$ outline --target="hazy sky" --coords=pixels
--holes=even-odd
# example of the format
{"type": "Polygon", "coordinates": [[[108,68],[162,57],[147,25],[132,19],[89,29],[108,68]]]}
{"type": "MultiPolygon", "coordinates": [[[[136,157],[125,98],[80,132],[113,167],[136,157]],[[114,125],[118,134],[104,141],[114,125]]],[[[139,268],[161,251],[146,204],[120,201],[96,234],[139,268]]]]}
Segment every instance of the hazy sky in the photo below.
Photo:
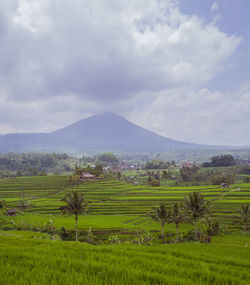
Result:
{"type": "Polygon", "coordinates": [[[121,115],[139,125],[171,138],[189,142],[230,145],[250,145],[250,0],[222,0],[218,1],[184,0],[43,0],[0,0],[0,133],[16,132],[51,131],[62,127],[92,114],[110,111],[121,115]]]}

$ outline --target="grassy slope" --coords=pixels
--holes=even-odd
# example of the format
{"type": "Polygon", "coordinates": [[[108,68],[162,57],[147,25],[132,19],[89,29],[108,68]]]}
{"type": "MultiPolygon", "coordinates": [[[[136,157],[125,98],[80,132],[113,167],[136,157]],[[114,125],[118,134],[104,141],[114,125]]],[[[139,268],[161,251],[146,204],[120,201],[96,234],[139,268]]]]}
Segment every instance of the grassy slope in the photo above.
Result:
{"type": "Polygon", "coordinates": [[[104,245],[96,246],[71,242],[62,242],[6,236],[0,234],[0,265],[1,269],[0,284],[81,284],[189,284],[249,284],[250,278],[250,247],[246,245],[250,243],[250,237],[233,235],[214,238],[211,244],[191,243],[164,245],[159,245],[150,247],[129,245],[104,245]]]}

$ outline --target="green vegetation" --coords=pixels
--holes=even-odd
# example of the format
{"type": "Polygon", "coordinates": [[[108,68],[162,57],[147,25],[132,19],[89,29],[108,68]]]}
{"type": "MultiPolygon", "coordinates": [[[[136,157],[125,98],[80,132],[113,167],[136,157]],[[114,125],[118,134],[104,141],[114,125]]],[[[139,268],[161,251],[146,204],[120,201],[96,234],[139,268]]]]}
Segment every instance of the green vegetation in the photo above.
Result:
{"type": "Polygon", "coordinates": [[[102,162],[105,163],[109,164],[108,163],[114,164],[119,162],[118,158],[113,154],[111,153],[104,153],[104,154],[97,156],[97,159],[102,162]]]}
{"type": "Polygon", "coordinates": [[[161,224],[162,232],[162,242],[164,242],[165,233],[164,232],[164,228],[165,224],[169,221],[171,213],[169,209],[167,208],[165,204],[161,203],[159,207],[154,208],[154,215],[150,216],[155,220],[157,221],[161,224]]]}
{"type": "Polygon", "coordinates": [[[229,166],[233,166],[237,163],[236,162],[233,156],[228,154],[224,154],[226,155],[213,156],[211,159],[211,162],[207,162],[203,163],[203,167],[218,167],[229,166]]]}
{"type": "Polygon", "coordinates": [[[66,194],[64,198],[62,198],[62,201],[66,203],[66,206],[61,206],[60,209],[64,214],[66,213],[71,214],[75,216],[75,221],[76,225],[75,229],[76,233],[76,242],[78,239],[78,228],[77,226],[78,216],[83,213],[86,209],[86,203],[84,204],[83,205],[84,201],[83,195],[76,190],[66,194]]]}
{"type": "Polygon", "coordinates": [[[186,182],[187,181],[194,181],[198,179],[197,174],[198,174],[198,170],[199,168],[195,165],[194,165],[191,167],[185,166],[181,167],[180,172],[181,179],[186,182]]]}
{"type": "Polygon", "coordinates": [[[144,246],[120,244],[95,246],[87,244],[44,240],[38,237],[28,238],[0,234],[0,265],[1,269],[0,283],[5,285],[20,284],[34,284],[38,285],[53,284],[124,284],[189,284],[221,284],[248,285],[250,278],[250,257],[249,236],[243,235],[235,235],[215,237],[211,244],[193,243],[183,243],[167,245],[144,246]]]}
{"type": "Polygon", "coordinates": [[[248,284],[250,276],[249,249],[250,236],[248,231],[242,232],[242,224],[247,231],[249,224],[249,210],[245,221],[237,211],[244,205],[250,205],[250,183],[232,184],[227,188],[215,185],[187,186],[158,186],[138,185],[105,178],[88,181],[73,185],[68,180],[68,175],[48,175],[46,176],[8,178],[0,179],[0,197],[2,208],[0,208],[0,266],[4,269],[0,277],[0,284],[147,284],[248,284]],[[71,206],[73,200],[79,201],[76,211],[71,207],[64,211],[77,216],[77,232],[74,218],[69,214],[61,215],[60,207],[71,206]],[[78,207],[83,205],[82,194],[88,203],[89,214],[79,215],[84,208],[78,207]],[[6,216],[6,209],[17,208],[17,216],[6,216]],[[197,234],[200,238],[195,238],[193,226],[190,222],[190,215],[197,224],[197,234]],[[209,203],[213,205],[210,216],[203,218],[207,212],[209,203]],[[149,216],[155,206],[155,221],[149,216]],[[72,199],[72,193],[80,194],[77,199],[72,199]],[[189,210],[189,218],[184,210],[184,204],[189,210]],[[208,244],[207,236],[212,237],[212,241],[208,244]],[[80,242],[71,242],[75,236],[80,242]],[[164,239],[165,243],[161,244],[160,239],[164,239]],[[167,230],[163,228],[167,222],[167,230]]]}
{"type": "Polygon", "coordinates": [[[188,219],[187,215],[184,211],[183,207],[181,206],[179,202],[173,202],[172,206],[171,217],[171,222],[175,223],[176,227],[176,237],[177,243],[179,240],[179,224],[184,222],[188,221],[188,219]]]}
{"type": "MultiPolygon", "coordinates": [[[[73,220],[69,217],[65,216],[61,216],[59,207],[63,206],[62,198],[72,190],[77,190],[84,195],[86,201],[89,201],[89,207],[90,215],[80,216],[78,221],[79,225],[79,229],[84,231],[91,226],[94,231],[104,228],[108,229],[107,234],[112,233],[117,233],[117,229],[124,229],[124,231],[144,230],[148,228],[150,230],[155,230],[159,229],[156,223],[152,223],[145,215],[152,211],[152,207],[156,207],[162,202],[169,206],[175,201],[182,201],[190,192],[195,191],[200,192],[206,201],[211,201],[213,205],[212,215],[221,217],[225,226],[231,231],[240,230],[238,211],[242,204],[250,204],[250,184],[236,184],[232,185],[228,188],[224,188],[214,185],[192,186],[152,187],[145,185],[135,185],[118,181],[104,179],[91,181],[87,181],[81,184],[71,186],[67,180],[67,176],[56,175],[56,176],[22,177],[13,179],[7,178],[0,180],[0,198],[7,208],[17,208],[20,213],[14,217],[5,217],[7,220],[4,226],[11,226],[11,219],[15,221],[23,220],[35,226],[41,221],[45,222],[51,219],[55,222],[56,228],[64,227],[68,230],[72,231],[75,227],[73,220]],[[19,209],[19,201],[29,202],[29,207],[26,209],[19,209]],[[134,220],[126,223],[124,222],[134,220]]],[[[191,229],[191,225],[184,223],[181,228],[187,230],[191,229]]],[[[170,224],[168,227],[170,231],[175,231],[174,225],[170,224]]]]}
{"type": "Polygon", "coordinates": [[[249,217],[250,211],[250,209],[249,205],[245,205],[243,204],[242,203],[241,208],[239,211],[240,217],[242,221],[243,225],[244,231],[247,231],[247,224],[249,217]]]}
{"type": "Polygon", "coordinates": [[[187,213],[189,213],[194,220],[195,226],[195,234],[197,231],[197,219],[198,219],[205,216],[207,214],[208,210],[208,203],[200,193],[201,192],[191,192],[193,193],[189,193],[188,198],[185,198],[184,202],[184,206],[187,211],[187,213]]]}
{"type": "Polygon", "coordinates": [[[71,171],[73,169],[74,159],[66,154],[58,154],[28,153],[24,153],[20,154],[14,153],[9,153],[7,154],[0,154],[0,176],[10,176],[11,174],[14,176],[27,176],[46,175],[46,173],[56,173],[54,172],[62,173],[71,171]]]}
{"type": "Polygon", "coordinates": [[[149,170],[156,169],[163,169],[163,170],[168,168],[172,165],[175,165],[175,161],[169,162],[165,162],[159,159],[155,159],[151,161],[152,162],[148,161],[147,161],[144,167],[144,169],[151,169],[149,170]]]}

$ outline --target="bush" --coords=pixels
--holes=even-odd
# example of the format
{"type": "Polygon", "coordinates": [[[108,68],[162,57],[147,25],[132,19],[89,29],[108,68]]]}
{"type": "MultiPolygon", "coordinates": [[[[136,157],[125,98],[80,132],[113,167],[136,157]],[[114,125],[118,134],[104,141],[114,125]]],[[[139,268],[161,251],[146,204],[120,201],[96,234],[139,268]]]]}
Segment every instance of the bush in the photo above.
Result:
{"type": "Polygon", "coordinates": [[[53,220],[50,219],[46,224],[45,222],[43,229],[44,231],[49,233],[53,233],[56,229],[55,222],[54,224],[53,220]]]}
{"type": "Polygon", "coordinates": [[[209,236],[214,236],[219,235],[222,230],[221,220],[218,218],[217,218],[208,217],[204,218],[202,222],[203,222],[205,229],[206,234],[209,236]]]}
{"type": "Polygon", "coordinates": [[[75,236],[74,238],[73,235],[71,233],[67,232],[65,228],[63,227],[59,230],[58,235],[60,236],[61,240],[66,241],[74,240],[75,236]]]}
{"type": "Polygon", "coordinates": [[[135,236],[130,237],[130,241],[129,242],[133,244],[144,245],[150,246],[154,238],[148,230],[147,230],[143,232],[136,232],[135,236]]]}
{"type": "Polygon", "coordinates": [[[121,242],[121,241],[117,235],[113,236],[109,236],[108,239],[108,243],[113,244],[117,244],[121,242]]]}
{"type": "Polygon", "coordinates": [[[156,187],[160,186],[160,180],[156,180],[151,178],[150,176],[148,179],[147,185],[148,183],[149,186],[156,187]]]}
{"type": "Polygon", "coordinates": [[[211,237],[209,235],[205,234],[201,234],[200,237],[200,243],[210,243],[211,241],[211,237]]]}
{"type": "Polygon", "coordinates": [[[199,231],[195,233],[193,230],[191,230],[187,232],[186,239],[188,241],[198,241],[200,239],[201,233],[200,231],[199,233],[199,231]]]}
{"type": "Polygon", "coordinates": [[[245,183],[249,183],[250,182],[250,178],[248,177],[244,177],[243,182],[245,183]]]}
{"type": "Polygon", "coordinates": [[[82,237],[82,241],[86,241],[87,243],[91,243],[91,244],[95,243],[95,237],[92,231],[91,226],[88,231],[86,236],[84,237],[82,237]]]}
{"type": "Polygon", "coordinates": [[[229,178],[226,177],[222,175],[214,175],[212,178],[212,184],[215,185],[219,185],[223,183],[230,183],[229,178]]]}

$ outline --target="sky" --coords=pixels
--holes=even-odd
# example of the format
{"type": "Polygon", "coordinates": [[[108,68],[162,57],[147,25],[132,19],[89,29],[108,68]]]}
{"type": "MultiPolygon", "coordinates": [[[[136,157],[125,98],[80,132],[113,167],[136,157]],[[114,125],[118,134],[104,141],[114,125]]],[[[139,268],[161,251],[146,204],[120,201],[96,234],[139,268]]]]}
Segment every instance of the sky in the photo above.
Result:
{"type": "Polygon", "coordinates": [[[170,138],[187,142],[222,145],[250,145],[250,0],[205,0],[91,0],[0,0],[0,134],[19,132],[50,132],[94,114],[109,112],[114,112],[143,127],[170,138]]]}

